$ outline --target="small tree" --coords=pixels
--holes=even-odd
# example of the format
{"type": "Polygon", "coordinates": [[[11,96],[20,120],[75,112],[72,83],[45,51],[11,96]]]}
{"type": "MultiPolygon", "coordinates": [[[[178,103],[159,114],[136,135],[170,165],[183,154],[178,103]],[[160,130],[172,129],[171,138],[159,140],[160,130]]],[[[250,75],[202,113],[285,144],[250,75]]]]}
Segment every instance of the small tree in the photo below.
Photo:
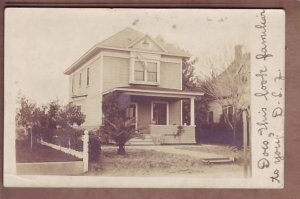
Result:
{"type": "Polygon", "coordinates": [[[57,120],[57,124],[64,128],[73,126],[75,124],[79,126],[85,122],[85,118],[86,116],[81,112],[80,108],[72,103],[68,103],[66,106],[61,108],[58,112],[57,120]]]}
{"type": "Polygon", "coordinates": [[[35,104],[31,102],[25,97],[20,97],[18,100],[18,104],[19,102],[20,106],[17,110],[16,119],[17,125],[24,127],[26,129],[27,129],[32,126],[37,124],[37,117],[36,112],[37,114],[37,109],[36,104],[35,104]]]}
{"type": "Polygon", "coordinates": [[[122,117],[118,118],[117,117],[110,121],[105,119],[104,118],[104,122],[103,131],[107,133],[108,133],[109,137],[116,142],[119,148],[118,149],[117,153],[120,155],[124,155],[126,154],[125,147],[126,142],[127,142],[131,139],[138,136],[139,134],[137,130],[135,128],[135,118],[130,118],[132,119],[122,117]]]}
{"type": "Polygon", "coordinates": [[[135,118],[127,118],[125,112],[129,104],[129,99],[125,96],[118,93],[113,93],[104,97],[102,104],[102,108],[104,116],[103,121],[103,125],[101,129],[102,136],[111,138],[119,147],[118,154],[122,155],[126,154],[125,147],[126,142],[135,137],[141,136],[140,132],[135,127],[135,118]]]}
{"type": "Polygon", "coordinates": [[[195,115],[196,133],[196,142],[199,143],[200,143],[203,136],[207,129],[208,125],[207,118],[208,104],[208,100],[206,96],[202,96],[202,97],[197,99],[195,102],[195,115]]]}
{"type": "Polygon", "coordinates": [[[18,126],[21,126],[25,128],[28,134],[29,135],[30,135],[30,146],[32,149],[33,143],[32,127],[39,125],[39,115],[40,111],[37,107],[35,103],[31,102],[25,97],[20,97],[18,100],[20,106],[17,110],[16,118],[16,122],[18,126]]]}

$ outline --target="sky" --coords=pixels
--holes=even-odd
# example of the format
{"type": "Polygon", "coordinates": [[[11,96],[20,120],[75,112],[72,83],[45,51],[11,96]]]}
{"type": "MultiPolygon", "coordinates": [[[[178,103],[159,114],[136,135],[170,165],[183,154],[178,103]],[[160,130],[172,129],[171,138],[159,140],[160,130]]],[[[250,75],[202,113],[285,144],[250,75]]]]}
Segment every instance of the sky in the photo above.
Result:
{"type": "Polygon", "coordinates": [[[247,10],[171,9],[98,9],[34,8],[9,8],[5,12],[5,89],[15,93],[19,92],[38,104],[46,104],[51,100],[58,99],[63,103],[68,103],[68,77],[62,72],[71,65],[81,56],[96,44],[125,28],[130,27],[154,37],[160,35],[164,40],[190,52],[194,58],[198,57],[198,61],[195,65],[197,75],[208,74],[211,70],[211,63],[218,67],[224,58],[231,57],[234,52],[234,46],[238,44],[244,45],[246,50],[249,49],[249,32],[250,28],[248,19],[251,13],[247,10]]]}

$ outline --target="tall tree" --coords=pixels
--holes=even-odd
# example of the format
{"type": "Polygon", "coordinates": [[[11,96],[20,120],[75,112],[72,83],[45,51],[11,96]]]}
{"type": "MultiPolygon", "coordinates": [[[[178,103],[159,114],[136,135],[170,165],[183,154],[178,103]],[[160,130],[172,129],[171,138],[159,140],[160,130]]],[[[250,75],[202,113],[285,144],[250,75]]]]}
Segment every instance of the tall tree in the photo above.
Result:
{"type": "Polygon", "coordinates": [[[200,82],[200,87],[201,91],[205,93],[208,97],[210,101],[216,101],[220,106],[225,107],[232,106],[232,113],[223,113],[224,122],[228,125],[232,132],[233,141],[233,145],[236,145],[237,137],[237,124],[240,119],[241,110],[248,109],[250,108],[250,106],[245,99],[245,95],[248,91],[249,87],[249,81],[245,81],[245,77],[249,74],[249,57],[245,57],[243,60],[242,57],[237,57],[232,62],[228,61],[222,64],[227,65],[227,66],[221,74],[219,74],[214,70],[208,75],[207,75],[205,80],[200,82]],[[241,72],[243,68],[246,72],[245,73],[241,72]]]}
{"type": "MultiPolygon", "coordinates": [[[[188,58],[183,58],[182,63],[182,86],[183,90],[187,90],[191,91],[192,90],[196,90],[198,85],[198,77],[195,73],[195,68],[194,64],[199,60],[196,58],[192,59],[188,58]]],[[[189,125],[190,123],[190,101],[188,100],[183,100],[182,115],[183,113],[183,123],[189,125]]]]}
{"type": "Polygon", "coordinates": [[[183,58],[182,63],[182,84],[183,90],[194,90],[197,86],[198,78],[195,74],[195,69],[194,65],[198,60],[197,58],[193,59],[187,58],[183,58]]]}
{"type": "Polygon", "coordinates": [[[48,106],[49,106],[49,109],[47,114],[48,116],[48,127],[53,129],[57,129],[56,128],[59,122],[59,114],[61,107],[61,105],[60,105],[58,100],[54,100],[50,102],[48,106]]]}

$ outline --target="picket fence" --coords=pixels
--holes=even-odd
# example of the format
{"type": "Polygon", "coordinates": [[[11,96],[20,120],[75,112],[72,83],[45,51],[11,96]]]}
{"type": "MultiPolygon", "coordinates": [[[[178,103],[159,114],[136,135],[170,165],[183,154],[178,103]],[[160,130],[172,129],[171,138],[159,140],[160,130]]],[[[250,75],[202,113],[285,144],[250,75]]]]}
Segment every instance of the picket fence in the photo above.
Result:
{"type": "Polygon", "coordinates": [[[89,138],[88,131],[86,130],[84,131],[83,140],[83,151],[77,151],[73,149],[65,147],[51,143],[44,141],[41,137],[40,144],[47,146],[65,153],[68,154],[72,155],[83,160],[83,172],[87,172],[88,171],[89,161],[88,153],[89,143],[89,138]]]}

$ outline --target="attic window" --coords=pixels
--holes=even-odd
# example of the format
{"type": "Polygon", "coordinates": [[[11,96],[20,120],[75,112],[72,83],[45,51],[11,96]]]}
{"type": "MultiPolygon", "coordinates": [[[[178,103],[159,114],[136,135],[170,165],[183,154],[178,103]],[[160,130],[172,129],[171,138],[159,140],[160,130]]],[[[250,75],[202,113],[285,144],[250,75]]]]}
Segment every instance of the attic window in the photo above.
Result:
{"type": "Polygon", "coordinates": [[[149,49],[151,44],[148,40],[149,39],[144,39],[141,43],[141,48],[148,49],[149,49]]]}

